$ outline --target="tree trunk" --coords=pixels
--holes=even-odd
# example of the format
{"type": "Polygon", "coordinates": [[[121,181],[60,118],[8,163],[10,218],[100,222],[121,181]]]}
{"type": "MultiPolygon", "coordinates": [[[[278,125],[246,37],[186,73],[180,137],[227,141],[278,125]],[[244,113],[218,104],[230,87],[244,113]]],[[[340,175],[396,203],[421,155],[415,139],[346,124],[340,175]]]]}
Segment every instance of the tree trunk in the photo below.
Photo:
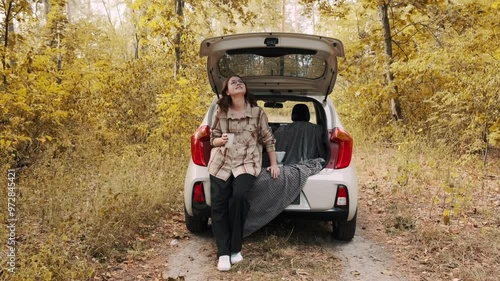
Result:
{"type": "Polygon", "coordinates": [[[6,87],[8,83],[7,78],[7,53],[9,38],[9,31],[12,31],[13,27],[12,22],[12,14],[11,16],[12,8],[13,4],[11,0],[6,3],[8,7],[5,7],[4,30],[4,43],[2,56],[3,76],[3,86],[6,87]]]}
{"type": "Polygon", "coordinates": [[[282,0],[282,20],[281,31],[284,32],[285,32],[286,18],[286,0],[282,0]]]}
{"type": "Polygon", "coordinates": [[[56,29],[57,35],[57,45],[58,53],[56,57],[57,68],[57,72],[58,74],[56,79],[58,84],[60,84],[62,83],[62,79],[60,75],[62,71],[62,65],[63,61],[61,51],[61,32],[58,25],[57,31],[56,29]]]}
{"type": "MultiPolygon", "coordinates": [[[[391,71],[391,66],[393,57],[392,48],[392,42],[391,29],[389,21],[388,12],[388,3],[381,3],[379,6],[379,14],[382,27],[384,34],[385,59],[386,75],[386,81],[388,85],[391,85],[394,79],[394,77],[391,71]]],[[[389,96],[391,96],[390,102],[391,106],[391,114],[395,120],[402,120],[402,112],[398,95],[398,90],[396,86],[393,86],[393,93],[389,96]]]]}
{"type": "Polygon", "coordinates": [[[183,12],[184,4],[184,0],[176,0],[176,14],[178,18],[181,27],[180,28],[177,32],[175,40],[175,68],[174,77],[178,77],[177,76],[182,67],[182,50],[181,46],[182,40],[182,35],[184,28],[184,19],[183,12]]]}
{"type": "Polygon", "coordinates": [[[315,6],[315,2],[313,2],[312,5],[312,24],[313,32],[311,33],[316,34],[316,21],[315,12],[316,14],[315,6]]]}
{"type": "Polygon", "coordinates": [[[135,59],[139,59],[139,49],[140,39],[138,34],[136,31],[135,35],[135,39],[134,52],[134,57],[135,59]]]}
{"type": "Polygon", "coordinates": [[[67,4],[67,0],[52,2],[48,0],[44,0],[45,14],[47,21],[46,25],[50,32],[50,39],[49,44],[50,48],[57,50],[57,53],[54,59],[57,69],[57,73],[56,80],[58,84],[62,83],[63,57],[62,50],[62,46],[64,38],[63,30],[68,20],[67,16],[64,12],[66,9],[67,4]],[[57,17],[51,19],[50,15],[53,8],[57,9],[54,11],[62,14],[60,15],[64,15],[64,19],[57,17]]]}
{"type": "Polygon", "coordinates": [[[48,14],[50,11],[50,1],[48,0],[43,0],[44,6],[44,11],[45,15],[49,15],[48,14]]]}

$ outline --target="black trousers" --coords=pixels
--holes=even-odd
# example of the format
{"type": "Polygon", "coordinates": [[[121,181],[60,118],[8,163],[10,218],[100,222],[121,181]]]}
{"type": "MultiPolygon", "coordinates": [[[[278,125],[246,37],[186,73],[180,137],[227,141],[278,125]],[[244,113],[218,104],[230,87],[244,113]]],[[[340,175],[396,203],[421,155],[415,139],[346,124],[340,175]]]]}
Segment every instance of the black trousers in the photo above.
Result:
{"type": "Polygon", "coordinates": [[[228,255],[232,253],[236,253],[241,251],[244,225],[250,206],[247,200],[247,195],[254,183],[255,177],[249,174],[242,174],[237,177],[230,176],[227,181],[220,179],[210,175],[211,185],[211,213],[212,229],[215,237],[217,248],[217,256],[228,255]]]}

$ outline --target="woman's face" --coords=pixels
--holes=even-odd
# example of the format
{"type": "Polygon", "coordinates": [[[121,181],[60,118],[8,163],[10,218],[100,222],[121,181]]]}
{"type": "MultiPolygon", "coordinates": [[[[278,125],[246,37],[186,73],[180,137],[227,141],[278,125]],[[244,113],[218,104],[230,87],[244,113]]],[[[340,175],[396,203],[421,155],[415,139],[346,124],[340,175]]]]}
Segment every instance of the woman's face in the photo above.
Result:
{"type": "Polygon", "coordinates": [[[239,94],[244,95],[246,92],[246,86],[241,78],[239,77],[233,76],[235,77],[231,77],[228,81],[228,89],[227,94],[230,96],[241,95],[239,94]]]}

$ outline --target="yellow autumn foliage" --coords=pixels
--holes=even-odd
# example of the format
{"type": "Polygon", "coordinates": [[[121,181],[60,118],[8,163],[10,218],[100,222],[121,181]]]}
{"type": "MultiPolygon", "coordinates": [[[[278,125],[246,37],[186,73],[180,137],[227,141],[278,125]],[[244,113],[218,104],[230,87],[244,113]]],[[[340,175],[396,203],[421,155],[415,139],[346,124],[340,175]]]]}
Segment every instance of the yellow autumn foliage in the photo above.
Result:
{"type": "MultiPolygon", "coordinates": [[[[189,1],[185,3],[183,18],[175,12],[175,1],[127,1],[127,13],[121,14],[120,23],[106,16],[90,18],[92,12],[85,7],[66,7],[77,3],[52,0],[52,9],[35,15],[26,1],[16,0],[11,18],[0,25],[0,31],[7,44],[1,51],[3,60],[0,90],[0,166],[3,172],[15,168],[20,192],[19,223],[18,271],[12,280],[91,280],[97,271],[110,260],[123,258],[128,249],[137,247],[137,237],[155,226],[160,217],[182,210],[181,193],[184,170],[190,156],[190,136],[203,119],[207,106],[214,96],[208,84],[205,61],[198,56],[199,44],[203,38],[239,31],[279,31],[282,25],[281,1],[231,1],[225,4],[211,1],[189,1]],[[262,6],[269,10],[262,15],[262,6]]],[[[307,13],[301,16],[304,23],[292,25],[295,32],[310,32],[311,26],[316,33],[340,38],[346,45],[346,58],[339,60],[339,79],[332,95],[346,128],[355,135],[356,143],[380,142],[397,146],[402,154],[432,142],[437,151],[443,147],[453,147],[465,155],[461,160],[500,145],[500,70],[499,1],[433,1],[403,1],[392,7],[393,54],[391,69],[396,79],[391,83],[386,82],[384,51],[376,1],[341,1],[343,6],[330,6],[328,0],[315,7],[312,1],[303,1],[304,12],[315,13],[315,26],[306,25],[307,13]],[[398,96],[403,108],[403,121],[394,122],[390,114],[389,99],[398,96]]],[[[411,154],[397,162],[397,173],[390,179],[398,187],[412,185],[423,170],[411,154]]],[[[446,209],[440,214],[447,223],[455,219],[451,202],[446,202],[446,209]]],[[[444,190],[454,202],[462,202],[460,192],[444,190]]],[[[0,240],[4,242],[8,230],[1,228],[0,240]]],[[[6,19],[9,13],[2,5],[0,15],[6,19]]],[[[0,198],[7,198],[6,188],[0,190],[0,198]]],[[[1,270],[6,270],[6,263],[1,259],[1,270]]],[[[3,213],[0,220],[5,223],[7,218],[3,213]]]]}

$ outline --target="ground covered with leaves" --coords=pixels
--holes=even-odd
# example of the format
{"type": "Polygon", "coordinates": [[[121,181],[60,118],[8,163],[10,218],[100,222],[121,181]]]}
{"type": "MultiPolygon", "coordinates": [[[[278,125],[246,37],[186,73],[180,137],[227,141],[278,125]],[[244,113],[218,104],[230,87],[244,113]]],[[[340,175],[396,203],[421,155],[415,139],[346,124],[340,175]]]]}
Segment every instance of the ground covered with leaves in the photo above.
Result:
{"type": "Polygon", "coordinates": [[[481,157],[455,156],[447,149],[427,149],[433,155],[425,155],[425,145],[406,144],[402,143],[395,149],[384,149],[376,148],[358,151],[358,171],[361,181],[360,193],[366,209],[361,212],[368,217],[374,227],[368,228],[373,237],[386,243],[398,259],[403,261],[420,280],[496,280],[500,273],[500,165],[498,152],[493,152],[485,163],[481,157]]]}

